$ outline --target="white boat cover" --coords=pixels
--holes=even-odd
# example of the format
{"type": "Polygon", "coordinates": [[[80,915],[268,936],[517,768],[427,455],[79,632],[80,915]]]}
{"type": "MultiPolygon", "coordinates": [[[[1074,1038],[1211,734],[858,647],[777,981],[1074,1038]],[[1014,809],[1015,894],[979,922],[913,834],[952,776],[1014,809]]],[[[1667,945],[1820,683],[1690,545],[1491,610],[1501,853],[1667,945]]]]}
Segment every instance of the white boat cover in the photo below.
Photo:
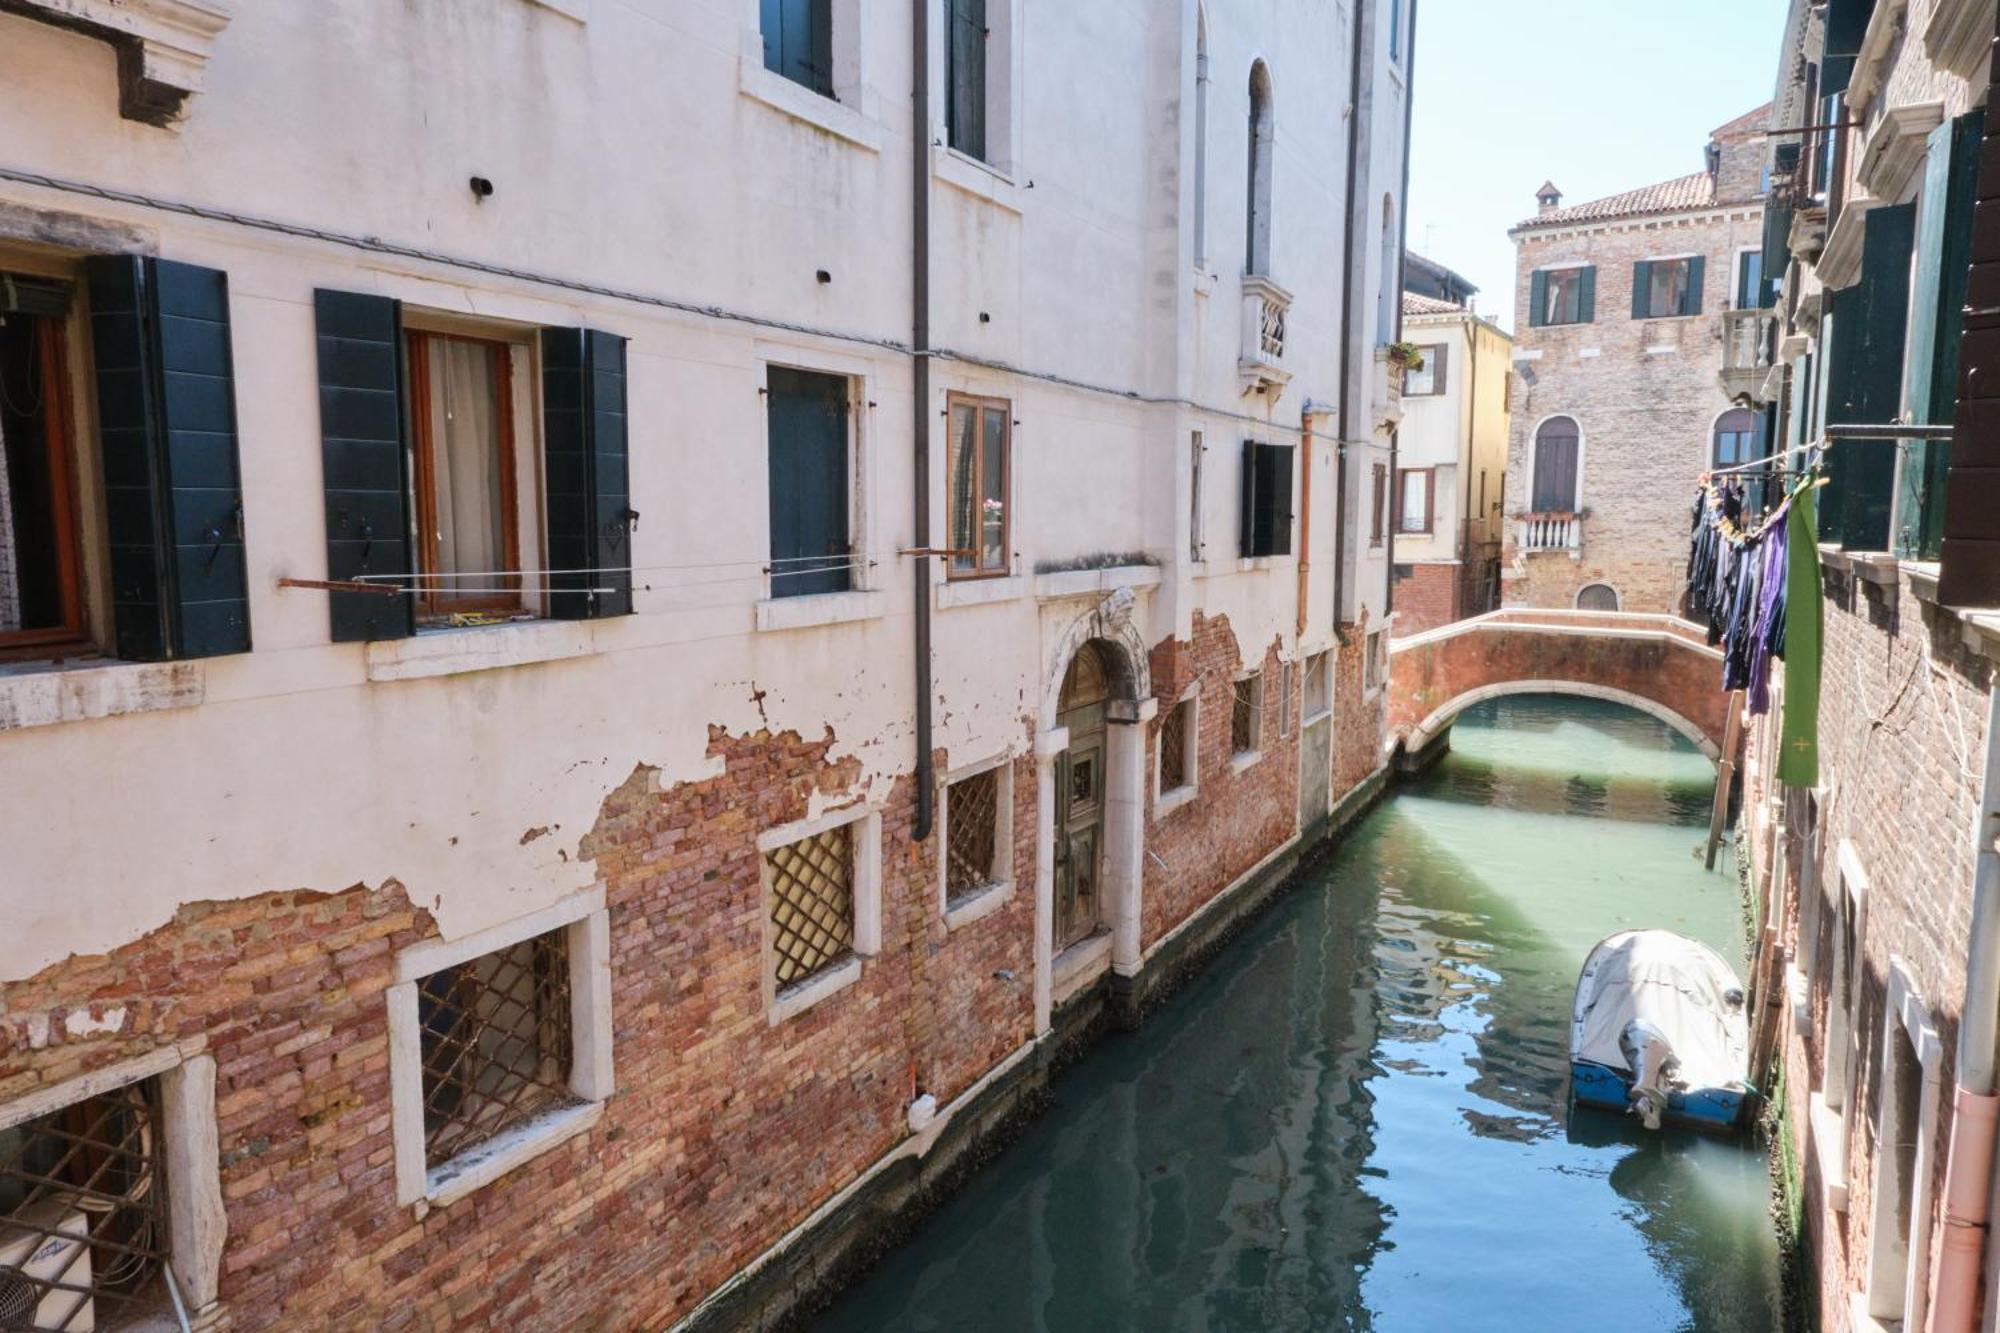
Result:
{"type": "Polygon", "coordinates": [[[1578,983],[1572,1029],[1572,1057],[1632,1075],[1620,1045],[1621,1035],[1635,1018],[1647,1022],[1667,1038],[1678,1062],[1675,1083],[1686,1088],[1744,1088],[1747,1076],[1748,1027],[1743,987],[1728,963],[1709,946],[1666,930],[1643,930],[1615,934],[1598,944],[1587,960],[1578,983]]]}

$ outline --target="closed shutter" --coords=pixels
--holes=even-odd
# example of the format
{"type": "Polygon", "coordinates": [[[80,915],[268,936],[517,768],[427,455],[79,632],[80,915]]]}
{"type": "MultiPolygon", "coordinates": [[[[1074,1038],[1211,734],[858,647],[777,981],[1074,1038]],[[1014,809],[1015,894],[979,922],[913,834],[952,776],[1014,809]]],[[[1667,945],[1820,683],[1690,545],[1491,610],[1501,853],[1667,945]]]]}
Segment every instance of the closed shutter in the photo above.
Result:
{"type": "Polygon", "coordinates": [[[1684,316],[1694,316],[1702,313],[1705,278],[1705,259],[1699,255],[1688,260],[1688,284],[1684,295],[1682,307],[1679,313],[1684,316]]]}
{"type": "MultiPolygon", "coordinates": [[[[1866,217],[1861,280],[1836,304],[1836,363],[1830,374],[1828,424],[1881,425],[1895,421],[1900,411],[1910,288],[1910,261],[1914,243],[1915,205],[1877,208],[1866,217]]],[[[1829,450],[1829,470],[1837,479],[1839,510],[1828,495],[1828,528],[1847,550],[1887,551],[1896,453],[1894,440],[1845,440],[1829,450]]]]}
{"type": "Polygon", "coordinates": [[[1296,451],[1292,446],[1266,445],[1263,450],[1265,478],[1260,488],[1260,501],[1265,528],[1262,537],[1260,555],[1288,555],[1292,553],[1294,463],[1296,451]]]}
{"type": "Polygon", "coordinates": [[[831,49],[831,0],[760,0],[760,18],[765,67],[824,96],[833,96],[831,49]]]}
{"type": "Polygon", "coordinates": [[[1432,371],[1433,377],[1433,393],[1441,395],[1446,393],[1448,388],[1449,344],[1440,344],[1428,349],[1433,359],[1432,371]]]}
{"type": "Polygon", "coordinates": [[[1875,0],[1829,0],[1825,21],[1824,54],[1821,67],[1820,89],[1823,96],[1846,91],[1850,83],[1860,49],[1872,16],[1875,0]]]}
{"type": "Polygon", "coordinates": [[[145,662],[248,652],[250,637],[226,274],[216,270],[138,256],[99,256],[87,262],[117,655],[145,662]]]}
{"type": "MultiPolygon", "coordinates": [[[[413,572],[400,307],[395,300],[374,295],[318,290],[314,293],[328,578],[343,581],[372,576],[403,588],[413,572]]],[[[329,593],[331,637],[337,642],[403,638],[413,632],[414,598],[346,592],[329,593]]]]}
{"type": "Polygon", "coordinates": [[[562,619],[607,618],[631,613],[631,534],[637,515],[630,509],[626,398],[626,340],[618,335],[576,327],[542,329],[545,499],[550,570],[548,615],[562,619]]]}
{"type": "Polygon", "coordinates": [[[1528,320],[1530,327],[1543,327],[1547,325],[1547,290],[1548,274],[1544,271],[1536,271],[1531,274],[1528,320]]]}
{"type": "Polygon", "coordinates": [[[767,372],[772,596],[780,597],[845,591],[851,587],[847,448],[848,382],[836,376],[772,366],[767,372]]]}
{"type": "Polygon", "coordinates": [[[2000,605],[2000,117],[1985,127],[1985,151],[1976,186],[1958,382],[1958,398],[1949,463],[1941,553],[1940,600],[1952,607],[1988,607],[2000,605]]]}
{"type": "Polygon", "coordinates": [[[1259,462],[1260,445],[1253,441],[1244,441],[1241,465],[1239,531],[1239,554],[1246,559],[1257,555],[1257,516],[1260,507],[1258,491],[1261,478],[1259,462]]]}
{"type": "Polygon", "coordinates": [[[1652,265],[1650,261],[1636,261],[1633,267],[1632,314],[1633,319],[1645,319],[1650,317],[1650,292],[1652,265]]]}
{"type": "Polygon", "coordinates": [[[986,50],[986,0],[948,0],[950,17],[948,32],[947,88],[948,144],[954,149],[981,160],[987,158],[986,127],[987,73],[986,50]]]}
{"type": "Polygon", "coordinates": [[[1757,295],[1757,307],[1768,309],[1775,305],[1777,288],[1788,269],[1791,259],[1789,248],[1789,232],[1792,224],[1793,210],[1788,204],[1768,203],[1765,214],[1760,265],[1761,278],[1757,295]]]}
{"type": "Polygon", "coordinates": [[[1571,513],[1576,503],[1579,436],[1574,424],[1561,417],[1544,424],[1538,433],[1535,444],[1533,475],[1531,479],[1531,512],[1539,514],[1571,513]]]}
{"type": "Polygon", "coordinates": [[[1593,323],[1595,316],[1595,266],[1582,268],[1579,272],[1579,299],[1578,322],[1586,324],[1593,323]]]}

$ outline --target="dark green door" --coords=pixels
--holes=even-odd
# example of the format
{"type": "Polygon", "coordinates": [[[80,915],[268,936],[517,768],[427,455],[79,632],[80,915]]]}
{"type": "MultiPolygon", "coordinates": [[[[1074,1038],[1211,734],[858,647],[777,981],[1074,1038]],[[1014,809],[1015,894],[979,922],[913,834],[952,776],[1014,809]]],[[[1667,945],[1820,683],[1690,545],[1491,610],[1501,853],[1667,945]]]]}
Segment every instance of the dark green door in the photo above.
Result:
{"type": "Polygon", "coordinates": [[[844,591],[851,587],[850,512],[848,485],[848,384],[842,377],[776,367],[768,370],[769,480],[771,536],[771,586],[773,598],[844,591]]]}

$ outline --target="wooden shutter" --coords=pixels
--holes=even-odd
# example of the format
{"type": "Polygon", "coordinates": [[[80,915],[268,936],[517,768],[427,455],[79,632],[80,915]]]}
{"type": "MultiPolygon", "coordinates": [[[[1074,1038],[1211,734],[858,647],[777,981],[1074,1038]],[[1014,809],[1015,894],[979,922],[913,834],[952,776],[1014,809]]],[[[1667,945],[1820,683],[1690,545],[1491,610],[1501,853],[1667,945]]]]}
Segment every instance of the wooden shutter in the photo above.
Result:
{"type": "Polygon", "coordinates": [[[1387,470],[1384,464],[1375,464],[1373,470],[1373,498],[1371,528],[1371,544],[1378,544],[1382,541],[1384,533],[1385,508],[1387,485],[1387,470]]]}
{"type": "Polygon", "coordinates": [[[1529,306],[1529,326],[1534,327],[1542,327],[1547,325],[1547,287],[1548,275],[1546,271],[1537,270],[1531,274],[1529,306]]]}
{"type": "Polygon", "coordinates": [[[1650,289],[1652,265],[1650,261],[1636,261],[1633,268],[1632,303],[1632,318],[1637,319],[1645,319],[1651,317],[1650,304],[1650,289]]]}
{"type": "Polygon", "coordinates": [[[772,588],[773,597],[845,591],[851,586],[847,446],[847,383],[841,377],[772,366],[767,370],[772,588]]]}
{"type": "MultiPolygon", "coordinates": [[[[400,304],[386,297],[316,289],[314,299],[328,571],[330,580],[352,580],[368,574],[405,587],[413,570],[400,304]]],[[[335,642],[389,639],[408,636],[414,629],[414,598],[336,592],[328,594],[331,635],[335,642]]]]}
{"type": "Polygon", "coordinates": [[[1543,425],[1537,433],[1531,482],[1531,513],[1570,513],[1575,507],[1579,435],[1573,425],[1558,426],[1554,420],[1543,425]]]}
{"type": "Polygon", "coordinates": [[[1768,310],[1775,305],[1777,286],[1790,265],[1789,234],[1794,210],[1787,204],[1767,203],[1765,215],[1760,266],[1760,280],[1757,305],[1768,310]]]}
{"type": "Polygon", "coordinates": [[[760,18],[765,67],[824,96],[833,96],[831,48],[831,0],[760,0],[760,18]]]}
{"type": "Polygon", "coordinates": [[[951,148],[983,160],[987,157],[986,124],[987,78],[986,43],[986,0],[949,0],[947,79],[947,137],[951,148]]]}
{"type": "Polygon", "coordinates": [[[1428,350],[1434,361],[1432,366],[1433,382],[1433,393],[1440,395],[1445,394],[1448,388],[1449,344],[1438,344],[1428,350]]]}
{"type": "Polygon", "coordinates": [[[1941,555],[1940,600],[1953,607],[2000,606],[2000,116],[1984,128],[1985,151],[1974,191],[1968,283],[1964,309],[1957,405],[1947,479],[1941,555]]]}
{"type": "Polygon", "coordinates": [[[94,257],[86,263],[102,448],[116,653],[122,658],[150,661],[248,652],[250,640],[227,281],[220,271],[160,259],[121,255],[94,257]]]}
{"type": "Polygon", "coordinates": [[[1292,505],[1295,451],[1293,446],[1268,445],[1263,447],[1265,477],[1260,486],[1261,519],[1264,525],[1260,555],[1291,555],[1294,517],[1292,505]]]}
{"type": "Polygon", "coordinates": [[[1594,322],[1595,291],[1595,266],[1580,269],[1578,281],[1579,287],[1578,322],[1586,324],[1594,322]]]}
{"type": "Polygon", "coordinates": [[[1258,490],[1261,479],[1259,463],[1259,445],[1253,441],[1244,441],[1240,474],[1239,554],[1246,559],[1257,555],[1257,517],[1260,507],[1258,490]]]}
{"type": "Polygon", "coordinates": [[[1860,49],[1872,16],[1875,0],[1829,0],[1825,21],[1824,53],[1820,76],[1822,96],[1846,91],[1850,83],[1860,49]]]}
{"type": "MultiPolygon", "coordinates": [[[[1914,243],[1915,205],[1876,208],[1866,219],[1861,280],[1836,303],[1836,360],[1829,377],[1829,424],[1880,425],[1895,421],[1900,411],[1910,287],[1910,261],[1914,243]]],[[[1896,450],[1893,440],[1845,440],[1829,450],[1830,471],[1837,479],[1839,509],[1827,496],[1828,528],[1847,549],[1887,551],[1896,450]]]]}
{"type": "Polygon", "coordinates": [[[582,328],[544,328],[542,332],[545,498],[549,576],[548,614],[554,619],[612,618],[631,613],[631,534],[637,515],[629,506],[626,395],[626,339],[614,334],[582,328]]]}
{"type": "Polygon", "coordinates": [[[1702,314],[1705,277],[1705,258],[1696,256],[1687,261],[1688,271],[1688,282],[1680,314],[1687,316],[1702,314]]]}

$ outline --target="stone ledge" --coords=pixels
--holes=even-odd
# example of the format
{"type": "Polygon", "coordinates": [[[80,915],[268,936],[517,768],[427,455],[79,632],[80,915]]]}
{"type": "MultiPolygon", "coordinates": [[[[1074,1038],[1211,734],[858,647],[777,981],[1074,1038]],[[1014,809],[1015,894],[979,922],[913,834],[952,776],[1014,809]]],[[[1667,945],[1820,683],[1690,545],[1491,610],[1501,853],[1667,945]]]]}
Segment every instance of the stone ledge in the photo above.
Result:
{"type": "Polygon", "coordinates": [[[589,656],[599,652],[592,621],[524,621],[505,624],[419,631],[415,636],[368,642],[364,655],[368,680],[380,682],[426,678],[589,656]]]}
{"type": "Polygon", "coordinates": [[[1158,586],[1162,578],[1160,568],[1151,564],[1065,571],[1038,574],[1034,580],[1037,598],[1047,599],[1108,593],[1125,586],[1136,590],[1158,586]]]}
{"type": "Polygon", "coordinates": [[[193,707],[203,703],[207,684],[203,662],[134,663],[89,660],[73,663],[27,663],[16,666],[0,666],[0,732],[136,713],[193,707]]]}
{"type": "Polygon", "coordinates": [[[233,5],[225,0],[14,0],[4,8],[108,42],[118,54],[119,112],[124,118],[167,128],[183,113],[188,99],[203,90],[206,68],[215,40],[233,18],[233,5]]]}

